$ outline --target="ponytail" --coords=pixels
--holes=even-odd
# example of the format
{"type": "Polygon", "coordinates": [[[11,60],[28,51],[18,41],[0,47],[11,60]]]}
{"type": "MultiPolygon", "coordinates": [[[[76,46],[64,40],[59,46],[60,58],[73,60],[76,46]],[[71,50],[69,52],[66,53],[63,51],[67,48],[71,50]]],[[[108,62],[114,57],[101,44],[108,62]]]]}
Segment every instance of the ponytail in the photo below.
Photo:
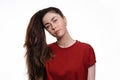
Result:
{"type": "Polygon", "coordinates": [[[48,46],[46,42],[46,39],[44,27],[42,23],[42,14],[39,14],[42,12],[40,11],[38,12],[32,16],[32,17],[28,25],[28,27],[26,33],[26,37],[24,47],[26,47],[26,61],[27,65],[28,73],[29,80],[38,80],[42,78],[44,79],[42,80],[45,80],[46,76],[46,73],[44,65],[46,61],[52,57],[52,52],[50,48],[48,46]]]}

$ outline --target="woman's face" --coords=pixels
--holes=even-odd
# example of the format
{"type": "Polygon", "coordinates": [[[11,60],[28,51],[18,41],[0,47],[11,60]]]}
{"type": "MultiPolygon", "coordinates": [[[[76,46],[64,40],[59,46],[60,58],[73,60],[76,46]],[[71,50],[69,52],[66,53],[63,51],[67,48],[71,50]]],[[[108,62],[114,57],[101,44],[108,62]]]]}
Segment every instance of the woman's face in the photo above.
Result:
{"type": "Polygon", "coordinates": [[[53,12],[50,12],[46,13],[46,14],[43,18],[43,24],[48,32],[52,35],[57,38],[59,38],[63,36],[64,36],[64,35],[66,31],[66,18],[64,17],[62,17],[58,14],[53,12]]]}

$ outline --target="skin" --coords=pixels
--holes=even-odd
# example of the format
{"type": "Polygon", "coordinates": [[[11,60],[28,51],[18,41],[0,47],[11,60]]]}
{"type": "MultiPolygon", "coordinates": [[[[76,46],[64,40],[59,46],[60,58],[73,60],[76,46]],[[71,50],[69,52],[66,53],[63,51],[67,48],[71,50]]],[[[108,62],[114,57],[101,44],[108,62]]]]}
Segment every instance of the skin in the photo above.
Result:
{"type": "Polygon", "coordinates": [[[48,12],[43,18],[43,24],[44,24],[47,31],[52,35],[58,39],[62,38],[65,34],[66,30],[66,28],[65,24],[66,20],[65,17],[62,17],[58,14],[52,12],[48,12]]]}
{"type": "MultiPolygon", "coordinates": [[[[63,48],[64,48],[68,47],[72,45],[77,41],[73,39],[72,39],[68,32],[67,28],[66,27],[66,17],[64,16],[62,17],[58,14],[53,12],[49,12],[43,17],[43,21],[42,21],[46,29],[49,33],[55,37],[56,37],[58,46],[62,47],[63,48]]],[[[92,66],[88,68],[88,80],[95,80],[95,65],[92,65],[92,66]]]]}
{"type": "Polygon", "coordinates": [[[95,64],[93,65],[92,66],[88,68],[88,80],[95,80],[95,64]]]}

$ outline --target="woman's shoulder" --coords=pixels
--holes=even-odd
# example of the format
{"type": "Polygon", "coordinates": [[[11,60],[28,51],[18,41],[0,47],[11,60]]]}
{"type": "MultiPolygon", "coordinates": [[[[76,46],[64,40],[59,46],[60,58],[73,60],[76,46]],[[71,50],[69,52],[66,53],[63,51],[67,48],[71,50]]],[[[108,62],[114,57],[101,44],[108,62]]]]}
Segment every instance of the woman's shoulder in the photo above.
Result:
{"type": "Polygon", "coordinates": [[[92,48],[91,44],[86,42],[84,42],[77,40],[78,45],[82,46],[80,47],[88,48],[92,48]]]}

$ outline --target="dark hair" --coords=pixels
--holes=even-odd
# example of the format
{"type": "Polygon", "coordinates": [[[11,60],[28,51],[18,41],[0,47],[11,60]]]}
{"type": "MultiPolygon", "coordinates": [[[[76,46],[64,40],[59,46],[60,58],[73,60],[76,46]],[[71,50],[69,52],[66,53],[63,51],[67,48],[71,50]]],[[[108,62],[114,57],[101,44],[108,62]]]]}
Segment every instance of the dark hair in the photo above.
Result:
{"type": "Polygon", "coordinates": [[[46,13],[50,12],[54,12],[58,14],[63,17],[63,15],[61,11],[57,8],[53,7],[50,7],[40,10],[32,16],[30,21],[28,25],[28,27],[26,33],[26,38],[25,42],[24,47],[26,47],[26,59],[28,74],[29,80],[40,80],[38,79],[43,78],[43,80],[45,80],[47,76],[46,75],[45,67],[44,65],[47,60],[51,59],[53,55],[52,52],[52,51],[47,44],[46,39],[46,37],[43,22],[42,24],[42,20],[46,13]]]}

